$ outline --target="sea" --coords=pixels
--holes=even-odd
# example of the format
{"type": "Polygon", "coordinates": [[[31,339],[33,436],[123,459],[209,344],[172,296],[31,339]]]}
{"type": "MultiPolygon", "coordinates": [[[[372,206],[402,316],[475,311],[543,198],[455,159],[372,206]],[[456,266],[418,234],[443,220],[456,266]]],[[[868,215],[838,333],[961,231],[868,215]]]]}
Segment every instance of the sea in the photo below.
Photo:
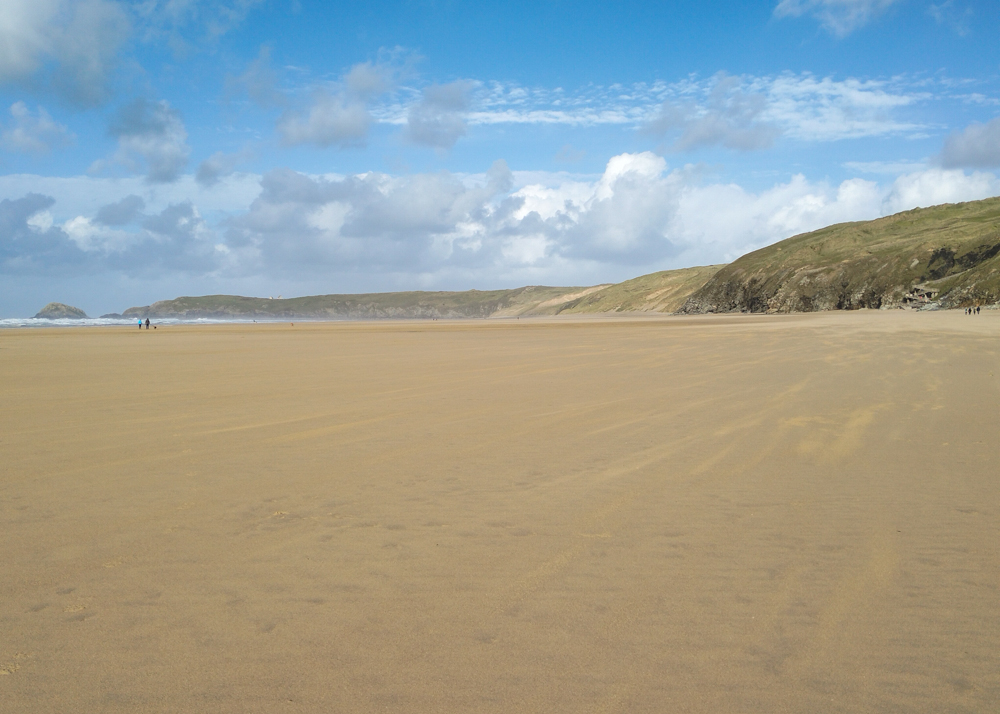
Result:
{"type": "MultiPolygon", "coordinates": [[[[135,328],[137,324],[136,319],[122,318],[49,319],[35,318],[2,318],[0,322],[0,328],[69,327],[104,326],[127,326],[135,328]]],[[[253,323],[254,319],[224,319],[202,318],[192,319],[158,318],[151,320],[151,324],[162,325],[196,324],[253,323]]],[[[270,322],[285,322],[289,320],[255,320],[259,323],[270,322]]],[[[307,320],[295,318],[296,321],[306,322],[307,320]]]]}

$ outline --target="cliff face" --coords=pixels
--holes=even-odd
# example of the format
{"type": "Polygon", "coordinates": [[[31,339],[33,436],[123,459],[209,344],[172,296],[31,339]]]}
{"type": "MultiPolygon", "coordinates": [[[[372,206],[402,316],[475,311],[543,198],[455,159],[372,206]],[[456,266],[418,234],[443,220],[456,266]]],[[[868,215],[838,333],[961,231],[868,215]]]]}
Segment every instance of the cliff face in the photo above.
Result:
{"type": "Polygon", "coordinates": [[[718,312],[785,312],[914,306],[953,307],[1000,302],[1000,197],[981,201],[913,210],[869,222],[840,224],[789,239],[748,254],[721,269],[685,302],[680,312],[690,314],[718,312]]]}
{"type": "Polygon", "coordinates": [[[39,311],[34,317],[44,319],[87,319],[86,313],[81,309],[61,303],[54,302],[48,304],[39,311]]]}

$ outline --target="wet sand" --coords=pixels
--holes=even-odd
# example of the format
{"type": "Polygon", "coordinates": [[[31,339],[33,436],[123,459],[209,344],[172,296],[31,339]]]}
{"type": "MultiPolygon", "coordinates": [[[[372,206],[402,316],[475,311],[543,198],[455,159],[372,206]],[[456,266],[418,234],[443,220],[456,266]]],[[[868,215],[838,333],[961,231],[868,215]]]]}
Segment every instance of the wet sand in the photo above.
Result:
{"type": "Polygon", "coordinates": [[[319,324],[0,331],[0,711],[22,712],[983,712],[1000,710],[1000,312],[971,317],[956,312],[932,314],[866,312],[799,316],[319,324]]]}

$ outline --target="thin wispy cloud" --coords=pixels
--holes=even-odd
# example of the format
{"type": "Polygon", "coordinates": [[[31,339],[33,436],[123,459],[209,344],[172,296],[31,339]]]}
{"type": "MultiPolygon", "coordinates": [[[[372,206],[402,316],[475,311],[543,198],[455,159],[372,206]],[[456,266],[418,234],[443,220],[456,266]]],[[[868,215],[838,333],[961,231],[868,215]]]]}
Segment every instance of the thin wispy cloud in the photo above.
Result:
{"type": "MultiPolygon", "coordinates": [[[[904,79],[876,80],[817,78],[813,74],[785,74],[769,77],[718,75],[707,79],[689,78],[679,82],[585,87],[573,93],[561,89],[529,88],[496,82],[469,84],[466,110],[456,104],[450,111],[470,127],[507,124],[583,126],[615,125],[662,135],[676,131],[676,148],[683,150],[716,144],[738,149],[767,148],[779,134],[803,141],[825,141],[908,133],[924,129],[926,125],[896,116],[902,108],[935,99],[923,86],[909,86],[904,79]]],[[[389,125],[407,125],[426,102],[413,90],[372,107],[370,114],[375,121],[389,125]]]]}
{"type": "Polygon", "coordinates": [[[67,127],[55,121],[44,108],[39,106],[34,113],[24,102],[16,102],[9,108],[10,120],[5,123],[0,123],[0,146],[9,151],[25,152],[39,154],[69,145],[73,141],[74,137],[67,127]]]}
{"type": "Polygon", "coordinates": [[[824,28],[837,37],[845,37],[883,14],[892,6],[902,0],[781,0],[774,9],[774,17],[779,18],[810,16],[818,20],[824,28]]]}

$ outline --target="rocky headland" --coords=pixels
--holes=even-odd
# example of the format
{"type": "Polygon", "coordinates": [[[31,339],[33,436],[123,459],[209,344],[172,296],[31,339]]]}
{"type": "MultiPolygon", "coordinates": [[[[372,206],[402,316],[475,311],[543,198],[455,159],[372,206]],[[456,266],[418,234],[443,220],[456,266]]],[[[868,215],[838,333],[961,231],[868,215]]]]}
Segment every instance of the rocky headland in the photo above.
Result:
{"type": "Polygon", "coordinates": [[[990,304],[1000,301],[1000,197],[986,200],[916,209],[871,221],[839,224],[785,240],[748,254],[719,270],[685,301],[679,312],[690,314],[730,312],[775,313],[906,307],[948,308],[990,304]]]}

